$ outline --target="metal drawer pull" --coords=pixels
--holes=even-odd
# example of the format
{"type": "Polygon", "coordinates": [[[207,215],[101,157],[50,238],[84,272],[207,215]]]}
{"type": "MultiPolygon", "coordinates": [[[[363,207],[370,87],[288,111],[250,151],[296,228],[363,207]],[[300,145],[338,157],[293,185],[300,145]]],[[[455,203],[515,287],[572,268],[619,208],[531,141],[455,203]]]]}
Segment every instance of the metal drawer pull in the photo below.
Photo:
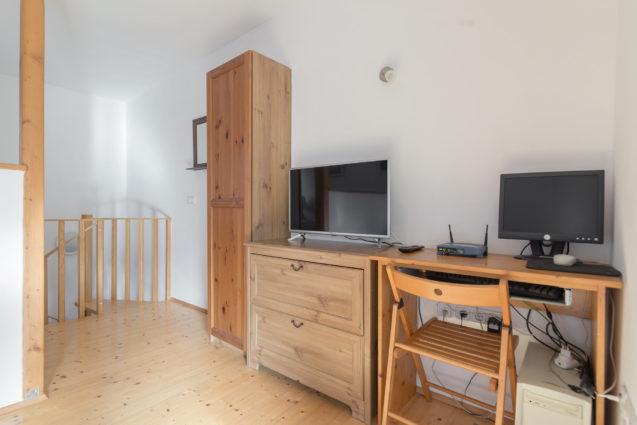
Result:
{"type": "Polygon", "coordinates": [[[290,267],[295,271],[299,271],[303,268],[303,264],[299,264],[298,267],[296,266],[292,263],[291,265],[290,263],[290,267]]]}
{"type": "Polygon", "coordinates": [[[299,328],[303,326],[304,324],[305,323],[301,322],[297,324],[295,320],[293,319],[292,318],[291,323],[292,323],[294,327],[299,328]]]}

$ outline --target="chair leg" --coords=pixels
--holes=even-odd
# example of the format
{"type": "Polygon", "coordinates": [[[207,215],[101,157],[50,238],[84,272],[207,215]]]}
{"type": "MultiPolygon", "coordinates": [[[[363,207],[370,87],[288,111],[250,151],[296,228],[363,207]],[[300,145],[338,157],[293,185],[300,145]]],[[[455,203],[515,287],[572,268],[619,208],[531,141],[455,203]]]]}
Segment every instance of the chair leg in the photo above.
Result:
{"type": "Polygon", "coordinates": [[[387,364],[385,380],[381,425],[387,425],[391,393],[393,385],[394,354],[397,334],[397,326],[398,304],[394,303],[392,310],[391,326],[389,340],[389,346],[387,358],[387,364]]]}
{"type": "Polygon", "coordinates": [[[508,361],[509,381],[510,385],[512,401],[512,410],[515,416],[516,408],[516,390],[517,380],[515,359],[513,342],[513,338],[511,337],[509,338],[508,361]]]}
{"type": "Polygon", "coordinates": [[[510,343],[510,329],[506,326],[502,328],[501,336],[500,359],[498,382],[498,386],[495,421],[495,425],[502,425],[504,417],[506,389],[507,361],[510,343]]]}
{"type": "Polygon", "coordinates": [[[414,361],[421,383],[424,396],[427,401],[431,401],[432,400],[427,378],[422,364],[422,360],[418,354],[412,352],[412,357],[414,361]]]}

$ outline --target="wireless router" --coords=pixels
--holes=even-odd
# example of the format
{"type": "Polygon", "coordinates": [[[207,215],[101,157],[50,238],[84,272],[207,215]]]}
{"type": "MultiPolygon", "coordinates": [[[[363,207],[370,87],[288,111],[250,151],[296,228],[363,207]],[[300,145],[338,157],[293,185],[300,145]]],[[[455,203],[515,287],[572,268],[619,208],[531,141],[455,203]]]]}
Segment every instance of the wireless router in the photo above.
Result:
{"type": "Polygon", "coordinates": [[[458,243],[454,242],[453,236],[450,224],[449,225],[449,232],[450,242],[437,245],[437,255],[443,255],[460,256],[481,258],[488,255],[488,248],[487,244],[488,240],[488,224],[486,228],[484,240],[484,244],[458,243]]]}

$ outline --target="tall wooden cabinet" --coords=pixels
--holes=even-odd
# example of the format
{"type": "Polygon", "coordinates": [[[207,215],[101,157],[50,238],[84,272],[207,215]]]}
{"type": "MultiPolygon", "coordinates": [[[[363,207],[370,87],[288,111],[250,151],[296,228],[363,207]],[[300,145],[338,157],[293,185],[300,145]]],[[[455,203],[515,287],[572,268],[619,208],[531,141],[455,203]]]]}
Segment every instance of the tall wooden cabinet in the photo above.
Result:
{"type": "Polygon", "coordinates": [[[208,321],[210,335],[246,351],[246,258],[244,242],[288,237],[288,185],[291,150],[291,72],[289,68],[253,51],[249,51],[207,73],[207,121],[208,143],[207,155],[208,265],[208,321]]]}

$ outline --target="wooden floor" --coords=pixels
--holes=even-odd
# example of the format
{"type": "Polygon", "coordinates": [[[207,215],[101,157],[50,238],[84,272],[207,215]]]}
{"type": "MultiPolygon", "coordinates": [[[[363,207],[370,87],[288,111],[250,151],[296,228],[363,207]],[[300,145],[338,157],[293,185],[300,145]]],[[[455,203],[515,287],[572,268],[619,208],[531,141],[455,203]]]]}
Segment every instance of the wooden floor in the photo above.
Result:
{"type": "MultiPolygon", "coordinates": [[[[297,383],[263,368],[257,372],[246,367],[243,355],[227,348],[210,343],[205,328],[205,315],[176,303],[141,303],[120,301],[112,304],[106,303],[103,316],[46,325],[46,350],[45,387],[49,400],[0,416],[0,424],[135,424],[338,424],[361,425],[358,421],[351,419],[348,407],[297,383]]],[[[416,403],[408,407],[410,418],[422,424],[481,425],[493,422],[473,418],[456,408],[435,401],[431,403],[416,403]]]]}

